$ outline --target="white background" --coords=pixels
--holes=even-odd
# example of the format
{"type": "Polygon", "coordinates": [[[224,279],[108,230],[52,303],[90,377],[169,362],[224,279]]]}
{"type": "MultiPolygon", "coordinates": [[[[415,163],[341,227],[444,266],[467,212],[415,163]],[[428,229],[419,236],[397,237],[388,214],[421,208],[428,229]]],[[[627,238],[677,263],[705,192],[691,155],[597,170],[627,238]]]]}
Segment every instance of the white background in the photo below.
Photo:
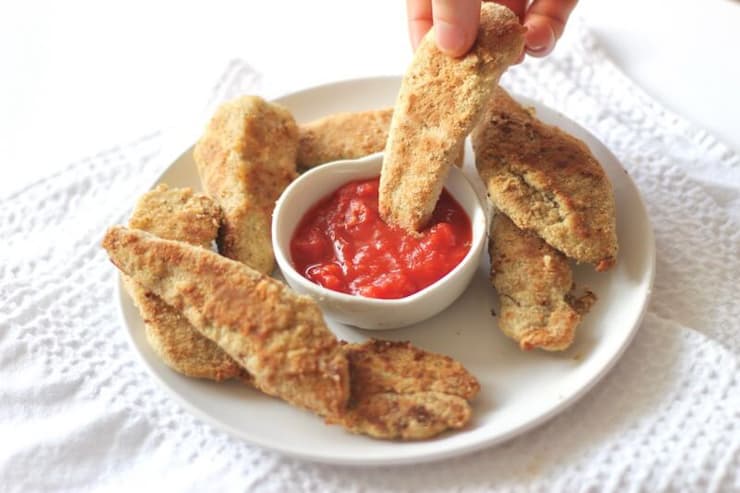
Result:
{"type": "MultiPolygon", "coordinates": [[[[205,105],[212,86],[231,58],[244,58],[264,75],[263,95],[268,96],[333,79],[402,72],[411,56],[405,24],[405,4],[402,0],[354,1],[249,1],[174,2],[133,0],[122,2],[79,1],[59,2],[46,1],[2,2],[0,6],[0,198],[74,161],[161,128],[175,128],[193,120],[205,105]]],[[[583,0],[576,11],[625,73],[665,106],[715,133],[737,150],[740,146],[740,3],[734,0],[620,0],[583,0]]]]}

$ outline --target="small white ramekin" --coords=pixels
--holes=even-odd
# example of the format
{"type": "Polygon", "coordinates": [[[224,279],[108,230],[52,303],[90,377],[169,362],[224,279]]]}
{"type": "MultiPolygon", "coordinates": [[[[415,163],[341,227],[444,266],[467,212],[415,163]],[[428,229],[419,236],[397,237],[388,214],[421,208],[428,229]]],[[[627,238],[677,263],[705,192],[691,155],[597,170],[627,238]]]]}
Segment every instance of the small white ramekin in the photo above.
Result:
{"type": "Polygon", "coordinates": [[[487,235],[485,214],[478,197],[469,181],[457,167],[452,167],[445,184],[447,190],[463,208],[470,219],[472,228],[471,249],[459,265],[438,281],[418,292],[401,299],[377,299],[337,292],[323,287],[302,276],[294,267],[290,253],[290,242],[295,230],[306,211],[323,198],[329,195],[347,182],[379,176],[382,163],[382,152],[358,159],[332,162],[317,167],[300,176],[286,189],[277,202],[273,213],[272,232],[272,243],[277,262],[286,281],[298,293],[310,295],[319,303],[325,315],[340,322],[365,329],[381,330],[407,326],[429,318],[444,310],[459,297],[469,284],[478,266],[487,235]]]}

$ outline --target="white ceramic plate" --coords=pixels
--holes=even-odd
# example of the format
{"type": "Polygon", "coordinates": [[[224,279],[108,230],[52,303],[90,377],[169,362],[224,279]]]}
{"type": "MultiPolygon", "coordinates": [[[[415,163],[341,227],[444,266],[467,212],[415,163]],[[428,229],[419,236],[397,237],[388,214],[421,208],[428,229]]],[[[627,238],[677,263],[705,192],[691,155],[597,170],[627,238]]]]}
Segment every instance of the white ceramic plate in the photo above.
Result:
{"type": "MultiPolygon", "coordinates": [[[[654,274],[654,238],[644,205],[635,185],[613,155],[589,133],[565,117],[530,100],[542,120],[557,125],[586,142],[603,165],[615,188],[620,248],[617,266],[607,273],[597,274],[588,266],[576,267],[574,276],[578,286],[591,288],[600,298],[578,331],[575,343],[567,352],[554,354],[541,351],[523,352],[500,332],[490,310],[498,308],[488,277],[489,263],[485,253],[471,285],[455,303],[437,317],[407,328],[383,332],[358,330],[328,320],[329,327],[341,338],[355,342],[371,337],[410,341],[419,347],[451,356],[461,362],[481,381],[481,392],[473,403],[474,417],[467,429],[447,433],[435,439],[410,443],[382,441],[347,433],[341,427],[325,425],[320,418],[236,382],[218,384],[184,377],[168,369],[154,354],[145,339],[141,317],[119,284],[118,295],[123,320],[135,349],[152,375],[195,415],[254,444],[310,460],[332,463],[367,465],[412,463],[445,458],[496,444],[536,426],[565,409],[598,382],[620,357],[638,328],[650,296],[654,274]]],[[[291,110],[300,123],[334,112],[370,109],[393,105],[400,81],[396,76],[339,82],[301,91],[278,99],[291,110]]],[[[157,182],[201,189],[189,147],[177,158],[157,182]]],[[[467,153],[465,167],[470,174],[473,169],[472,155],[467,153]]]]}

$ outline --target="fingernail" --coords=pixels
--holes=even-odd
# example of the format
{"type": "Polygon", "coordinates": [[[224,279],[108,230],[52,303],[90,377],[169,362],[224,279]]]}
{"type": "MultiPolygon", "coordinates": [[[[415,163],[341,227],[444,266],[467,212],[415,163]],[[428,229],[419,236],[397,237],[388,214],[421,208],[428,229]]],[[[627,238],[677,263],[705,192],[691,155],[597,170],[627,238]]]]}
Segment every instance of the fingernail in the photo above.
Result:
{"type": "Polygon", "coordinates": [[[466,46],[466,38],[465,34],[461,28],[453,24],[442,21],[438,21],[434,26],[436,33],[436,40],[438,48],[445,53],[452,56],[458,56],[464,53],[466,46]]]}
{"type": "Polygon", "coordinates": [[[535,56],[543,56],[549,53],[553,49],[555,42],[555,36],[551,26],[548,25],[544,31],[543,28],[537,29],[533,26],[527,26],[526,41],[526,50],[528,54],[535,56]]]}
{"type": "Polygon", "coordinates": [[[545,50],[548,46],[547,42],[543,44],[541,43],[537,44],[527,44],[526,47],[527,51],[532,51],[536,52],[545,50]]]}
{"type": "Polygon", "coordinates": [[[526,51],[529,54],[535,56],[541,56],[546,54],[551,51],[551,45],[545,45],[543,46],[527,46],[526,51]]]}

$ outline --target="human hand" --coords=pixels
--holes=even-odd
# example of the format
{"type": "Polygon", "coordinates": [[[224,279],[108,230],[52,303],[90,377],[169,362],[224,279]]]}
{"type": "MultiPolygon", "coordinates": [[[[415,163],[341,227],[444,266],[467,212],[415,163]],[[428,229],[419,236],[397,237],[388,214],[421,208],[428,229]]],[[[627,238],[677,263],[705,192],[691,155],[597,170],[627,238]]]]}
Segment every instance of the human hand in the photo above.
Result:
{"type": "MultiPolygon", "coordinates": [[[[466,53],[474,43],[479,25],[481,0],[407,0],[407,8],[409,32],[412,44],[415,50],[425,33],[434,25],[436,33],[436,41],[440,50],[452,56],[460,56],[466,53]]],[[[525,50],[527,54],[539,57],[549,54],[562,34],[569,16],[578,0],[535,0],[528,6],[528,0],[497,0],[497,3],[507,6],[516,14],[527,29],[525,36],[525,50]]]]}

